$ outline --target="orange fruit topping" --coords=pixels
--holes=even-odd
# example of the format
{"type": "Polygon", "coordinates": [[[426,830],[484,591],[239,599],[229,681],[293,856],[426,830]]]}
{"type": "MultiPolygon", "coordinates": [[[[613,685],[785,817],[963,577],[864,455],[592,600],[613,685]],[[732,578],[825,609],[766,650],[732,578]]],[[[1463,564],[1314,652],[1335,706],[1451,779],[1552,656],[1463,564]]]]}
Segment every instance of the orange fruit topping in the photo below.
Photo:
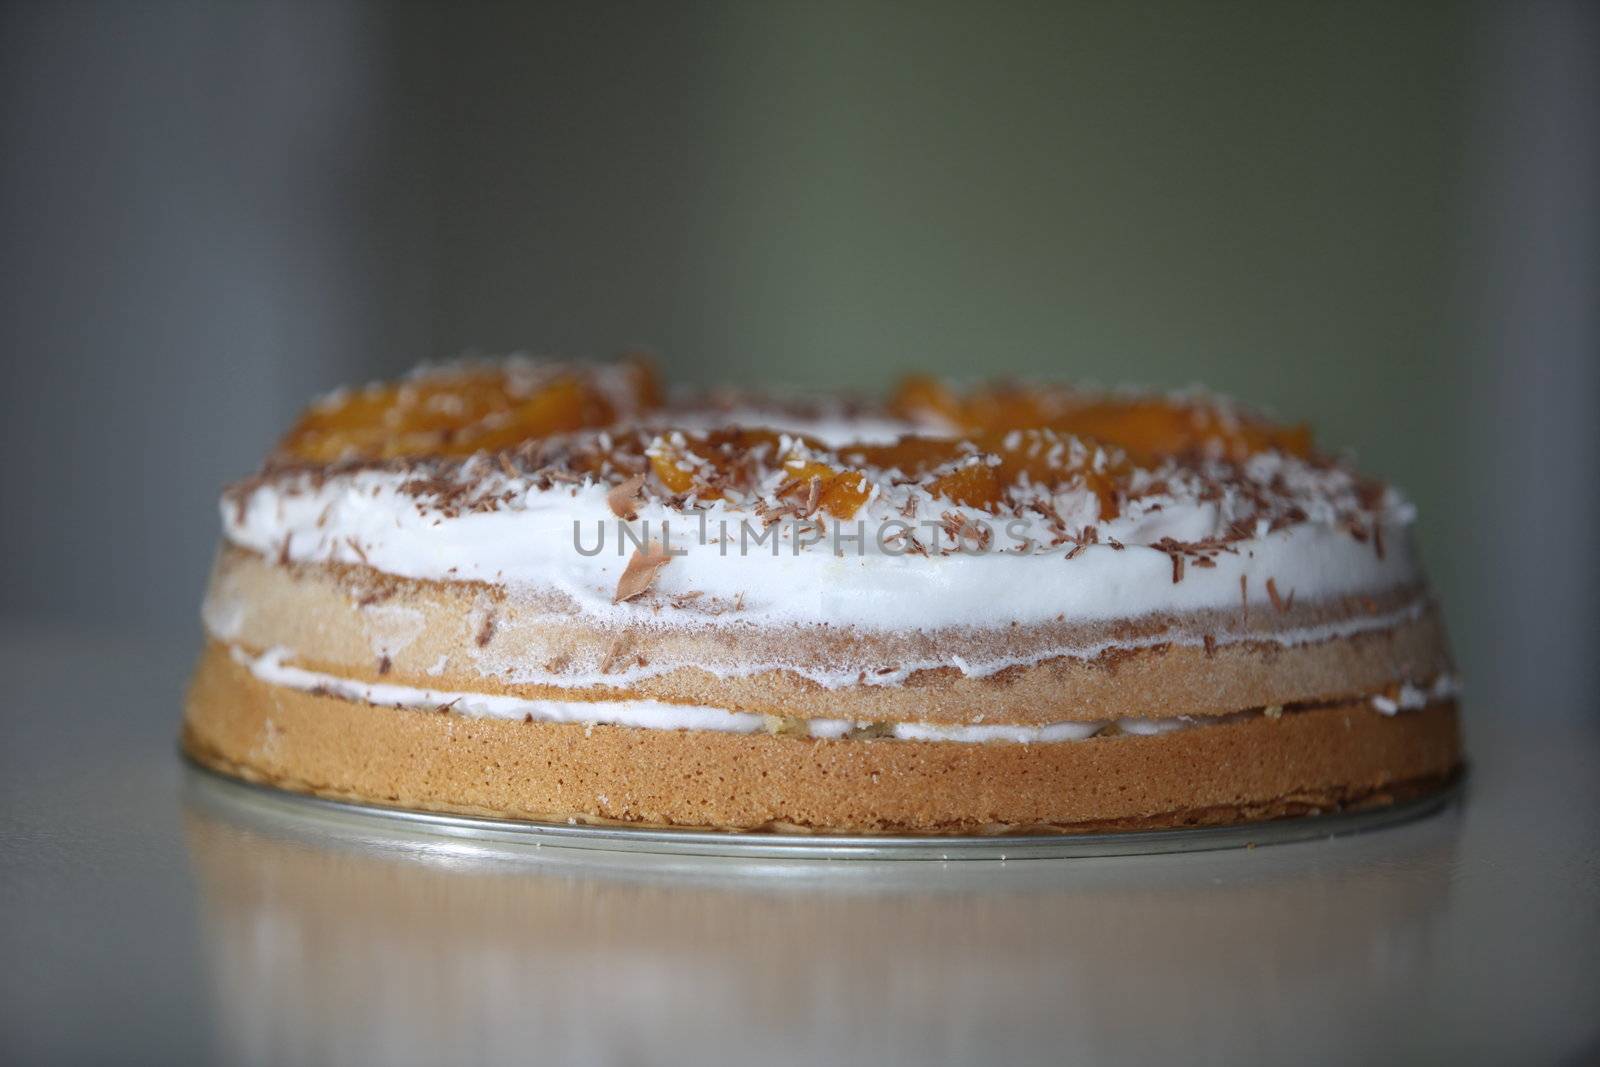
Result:
{"type": "Polygon", "coordinates": [[[1050,429],[1118,446],[1142,464],[1194,451],[1240,462],[1261,451],[1276,450],[1300,456],[1309,455],[1312,445],[1306,426],[1281,426],[1205,398],[1104,395],[1055,386],[990,385],[962,395],[943,382],[924,377],[908,378],[897,391],[891,406],[900,416],[966,433],[999,433],[1012,430],[1050,429]]]}
{"type": "Polygon", "coordinates": [[[957,505],[999,512],[1013,489],[1033,485],[1049,491],[1080,488],[1096,494],[1102,519],[1119,513],[1118,488],[1137,465],[1193,453],[1238,461],[1272,448],[1305,457],[1312,449],[1303,426],[1280,426],[1207,398],[1106,395],[1057,386],[993,385],[962,393],[931,377],[909,378],[900,386],[891,405],[896,414],[927,424],[936,436],[907,436],[882,444],[845,445],[833,451],[803,436],[760,429],[726,428],[698,434],[642,432],[613,425],[660,406],[660,387],[649,363],[633,357],[611,367],[520,362],[468,365],[335,396],[305,412],[279,445],[279,458],[308,462],[466,456],[481,451],[510,450],[542,437],[588,429],[613,428],[597,448],[566,452],[568,470],[598,476],[609,467],[637,472],[641,447],[656,479],[672,495],[722,500],[736,487],[749,493],[781,467],[780,497],[806,511],[850,520],[867,503],[880,471],[894,472],[957,505]]]}
{"type": "Polygon", "coordinates": [[[1119,449],[1101,447],[1094,440],[1073,438],[1049,429],[976,433],[964,438],[904,437],[888,445],[848,446],[840,450],[847,460],[900,471],[910,477],[937,474],[928,487],[934,494],[964,505],[992,510],[1001,503],[1007,488],[1027,481],[1051,489],[1082,486],[1097,494],[1104,519],[1117,515],[1116,479],[1129,473],[1133,467],[1119,449]],[[996,456],[998,463],[987,462],[982,456],[996,456]]]}
{"type": "Polygon", "coordinates": [[[652,470],[669,492],[680,495],[694,493],[704,499],[718,499],[722,494],[710,484],[721,472],[696,453],[683,435],[674,434],[656,439],[647,451],[652,470]]]}
{"type": "Polygon", "coordinates": [[[868,479],[858,471],[836,468],[801,457],[792,457],[784,462],[784,470],[789,479],[778,493],[786,498],[808,501],[815,483],[817,509],[842,520],[851,519],[865,503],[872,492],[868,479]]]}
{"type": "Polygon", "coordinates": [[[957,465],[953,470],[936,478],[929,484],[928,489],[933,494],[963,505],[991,510],[999,504],[1003,496],[1004,486],[997,466],[988,465],[981,458],[957,465]]]}
{"type": "Polygon", "coordinates": [[[290,459],[315,462],[429,456],[465,456],[478,451],[513,448],[529,440],[553,434],[610,425],[620,417],[655,406],[660,391],[649,364],[631,358],[612,369],[618,381],[603,384],[597,371],[581,367],[543,366],[510,363],[435,372],[413,379],[337,395],[307,410],[279,444],[279,454],[290,459]]]}

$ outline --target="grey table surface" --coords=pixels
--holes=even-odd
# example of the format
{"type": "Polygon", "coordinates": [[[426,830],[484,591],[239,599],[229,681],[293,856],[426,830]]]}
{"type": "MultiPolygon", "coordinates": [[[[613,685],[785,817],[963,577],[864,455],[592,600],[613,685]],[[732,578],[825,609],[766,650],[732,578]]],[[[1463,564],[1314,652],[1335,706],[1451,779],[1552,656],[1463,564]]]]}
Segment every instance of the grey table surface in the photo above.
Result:
{"type": "Polygon", "coordinates": [[[1593,728],[1518,729],[1507,717],[1469,722],[1473,772],[1463,803],[1427,820],[1356,836],[1225,852],[1093,859],[901,863],[660,857],[481,845],[395,830],[368,834],[237,806],[178,761],[173,742],[189,648],[176,640],[7,631],[0,635],[0,669],[11,682],[0,763],[0,1063],[461,1063],[519,1059],[553,1063],[1456,1062],[1580,1063],[1600,1061],[1600,741],[1593,728]]]}

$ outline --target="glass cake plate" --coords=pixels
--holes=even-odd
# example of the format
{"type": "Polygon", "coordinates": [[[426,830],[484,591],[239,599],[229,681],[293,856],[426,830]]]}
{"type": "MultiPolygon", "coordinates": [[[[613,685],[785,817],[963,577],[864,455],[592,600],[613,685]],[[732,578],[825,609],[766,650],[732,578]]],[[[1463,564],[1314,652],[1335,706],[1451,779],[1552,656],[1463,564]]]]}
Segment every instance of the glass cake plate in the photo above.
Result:
{"type": "Polygon", "coordinates": [[[1336,837],[1387,827],[1432,815],[1453,803],[1462,791],[1460,778],[1437,791],[1383,807],[1219,826],[1110,832],[972,835],[816,834],[768,832],[728,832],[544,822],[438,813],[321,798],[238,780],[190,762],[190,787],[201,803],[276,820],[289,819],[344,834],[398,832],[417,833],[492,847],[503,853],[507,847],[580,849],[669,855],[786,859],[970,861],[1081,858],[1192,852],[1253,847],[1336,837]]]}

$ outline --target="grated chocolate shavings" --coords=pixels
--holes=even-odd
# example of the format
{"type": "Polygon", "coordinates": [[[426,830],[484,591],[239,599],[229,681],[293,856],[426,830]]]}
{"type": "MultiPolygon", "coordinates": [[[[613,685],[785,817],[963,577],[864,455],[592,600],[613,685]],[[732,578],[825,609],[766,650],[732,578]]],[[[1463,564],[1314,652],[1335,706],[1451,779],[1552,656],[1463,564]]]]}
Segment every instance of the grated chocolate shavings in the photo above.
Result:
{"type": "Polygon", "coordinates": [[[947,551],[959,551],[963,543],[969,542],[981,551],[987,549],[991,541],[992,535],[991,531],[973,522],[964,515],[957,512],[944,512],[941,516],[941,527],[953,543],[953,548],[947,551]]]}
{"type": "MultiPolygon", "coordinates": [[[[1334,459],[1264,453],[1242,456],[1200,448],[1146,462],[1107,461],[1091,442],[1043,431],[1016,431],[1000,443],[947,440],[949,462],[939,466],[898,458],[922,453],[881,451],[883,444],[828,447],[803,435],[773,435],[751,427],[702,433],[673,431],[668,408],[657,421],[553,435],[470,456],[415,456],[310,462],[281,451],[225,494],[238,523],[266,518],[253,509],[256,491],[267,487],[287,497],[326,485],[330,479],[372,473],[391,475],[359,486],[373,495],[409,495],[426,525],[469,514],[523,507],[529,490],[594,487],[619,519],[635,519],[646,501],[682,511],[715,507],[756,516],[767,527],[783,519],[819,520],[829,477],[793,478],[797,458],[861,478],[868,519],[941,514],[940,508],[957,506],[935,486],[950,470],[980,465],[995,467],[1023,455],[1034,463],[1022,474],[1005,476],[979,506],[991,516],[1014,516],[1028,525],[1007,551],[1041,553],[1060,547],[1071,561],[1095,543],[1126,549],[1100,527],[1072,528],[1092,516],[1109,525],[1203,502],[1214,509],[1216,525],[1205,539],[1187,542],[1130,534],[1169,557],[1172,583],[1181,583],[1188,567],[1215,569],[1222,553],[1240,553],[1259,536],[1307,522],[1342,528],[1384,558],[1383,518],[1401,503],[1383,483],[1362,478],[1334,459]],[[650,474],[654,447],[665,438],[694,466],[692,491],[676,495],[650,474]],[[1095,472],[1098,506],[1085,495],[1088,471],[1095,472]]],[[[956,548],[939,538],[927,546],[911,533],[895,534],[884,540],[921,556],[990,545],[995,533],[955,512],[943,512],[941,526],[956,548]]],[[[647,594],[668,559],[636,554],[623,571],[613,598],[618,604],[647,594]]],[[[715,613],[730,609],[718,597],[663,597],[653,606],[715,613]]],[[[289,537],[274,529],[261,543],[286,567],[295,556],[289,537]]],[[[370,567],[369,550],[347,536],[328,558],[355,559],[370,567]]],[[[1294,603],[1273,585],[1268,588],[1276,610],[1288,611],[1294,603]]],[[[315,521],[321,529],[336,529],[342,516],[325,510],[315,521]]],[[[1249,622],[1249,580],[1241,578],[1241,611],[1249,622]]],[[[496,623],[486,619],[478,643],[487,645],[496,623]]]]}

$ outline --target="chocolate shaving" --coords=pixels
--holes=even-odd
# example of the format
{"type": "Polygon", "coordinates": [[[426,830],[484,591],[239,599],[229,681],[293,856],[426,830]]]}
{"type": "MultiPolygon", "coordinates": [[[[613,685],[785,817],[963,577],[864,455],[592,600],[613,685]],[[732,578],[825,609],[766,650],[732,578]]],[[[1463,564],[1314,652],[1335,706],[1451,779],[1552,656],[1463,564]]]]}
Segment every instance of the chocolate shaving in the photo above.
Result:
{"type": "Polygon", "coordinates": [[[386,654],[381,656],[378,665],[378,672],[380,676],[386,675],[390,672],[392,665],[391,657],[386,654]]]}
{"type": "Polygon", "coordinates": [[[803,517],[810,518],[815,515],[820,503],[821,493],[821,479],[814,476],[809,481],[806,502],[804,506],[803,517]]]}
{"type": "Polygon", "coordinates": [[[1172,584],[1179,584],[1184,576],[1185,562],[1185,554],[1207,550],[1210,546],[1185,543],[1170,537],[1164,537],[1149,546],[1168,555],[1172,564],[1172,584]]]}
{"type": "Polygon", "coordinates": [[[640,474],[629,478],[609,491],[606,498],[608,506],[616,516],[624,520],[632,520],[636,518],[639,495],[646,479],[640,474]]]}
{"type": "Polygon", "coordinates": [[[1053,529],[1060,530],[1065,530],[1065,522],[1053,505],[1043,499],[1035,499],[1028,502],[1027,506],[1045,518],[1053,529]]]}
{"type": "Polygon", "coordinates": [[[628,641],[627,634],[618,634],[612,641],[600,663],[599,670],[601,674],[608,674],[620,659],[628,641]]]}
{"type": "Polygon", "coordinates": [[[1224,536],[1224,540],[1233,541],[1249,539],[1253,536],[1255,525],[1254,519],[1246,518],[1240,518],[1230,523],[1224,536]]]}
{"type": "Polygon", "coordinates": [[[671,561],[672,556],[656,542],[635,550],[620,579],[612,603],[621,603],[635,599],[650,589],[660,569],[671,561]]]}
{"type": "Polygon", "coordinates": [[[1269,577],[1266,582],[1266,589],[1270,600],[1275,610],[1284,613],[1292,609],[1294,597],[1293,589],[1286,599],[1280,596],[1276,586],[1275,579],[1269,577]]]}
{"type": "MultiPolygon", "coordinates": [[[[1305,522],[1308,518],[1308,514],[1296,504],[1288,507],[1283,514],[1273,519],[1269,526],[1270,531],[1275,532],[1282,529],[1305,522]]],[[[1288,495],[1289,491],[1286,486],[1280,490],[1274,489],[1284,495],[1288,495]]]]}
{"type": "Polygon", "coordinates": [[[1207,633],[1203,635],[1203,641],[1205,653],[1208,658],[1214,656],[1216,651],[1217,645],[1216,639],[1213,634],[1207,633]]]}
{"type": "Polygon", "coordinates": [[[1076,534],[1068,534],[1061,543],[1071,542],[1075,545],[1065,556],[1065,560],[1072,560],[1089,546],[1099,543],[1099,532],[1096,526],[1091,525],[1085,527],[1076,534]]]}
{"type": "Polygon", "coordinates": [[[486,646],[494,635],[496,627],[496,621],[493,614],[486,614],[474,638],[476,644],[480,647],[486,646]]]}

